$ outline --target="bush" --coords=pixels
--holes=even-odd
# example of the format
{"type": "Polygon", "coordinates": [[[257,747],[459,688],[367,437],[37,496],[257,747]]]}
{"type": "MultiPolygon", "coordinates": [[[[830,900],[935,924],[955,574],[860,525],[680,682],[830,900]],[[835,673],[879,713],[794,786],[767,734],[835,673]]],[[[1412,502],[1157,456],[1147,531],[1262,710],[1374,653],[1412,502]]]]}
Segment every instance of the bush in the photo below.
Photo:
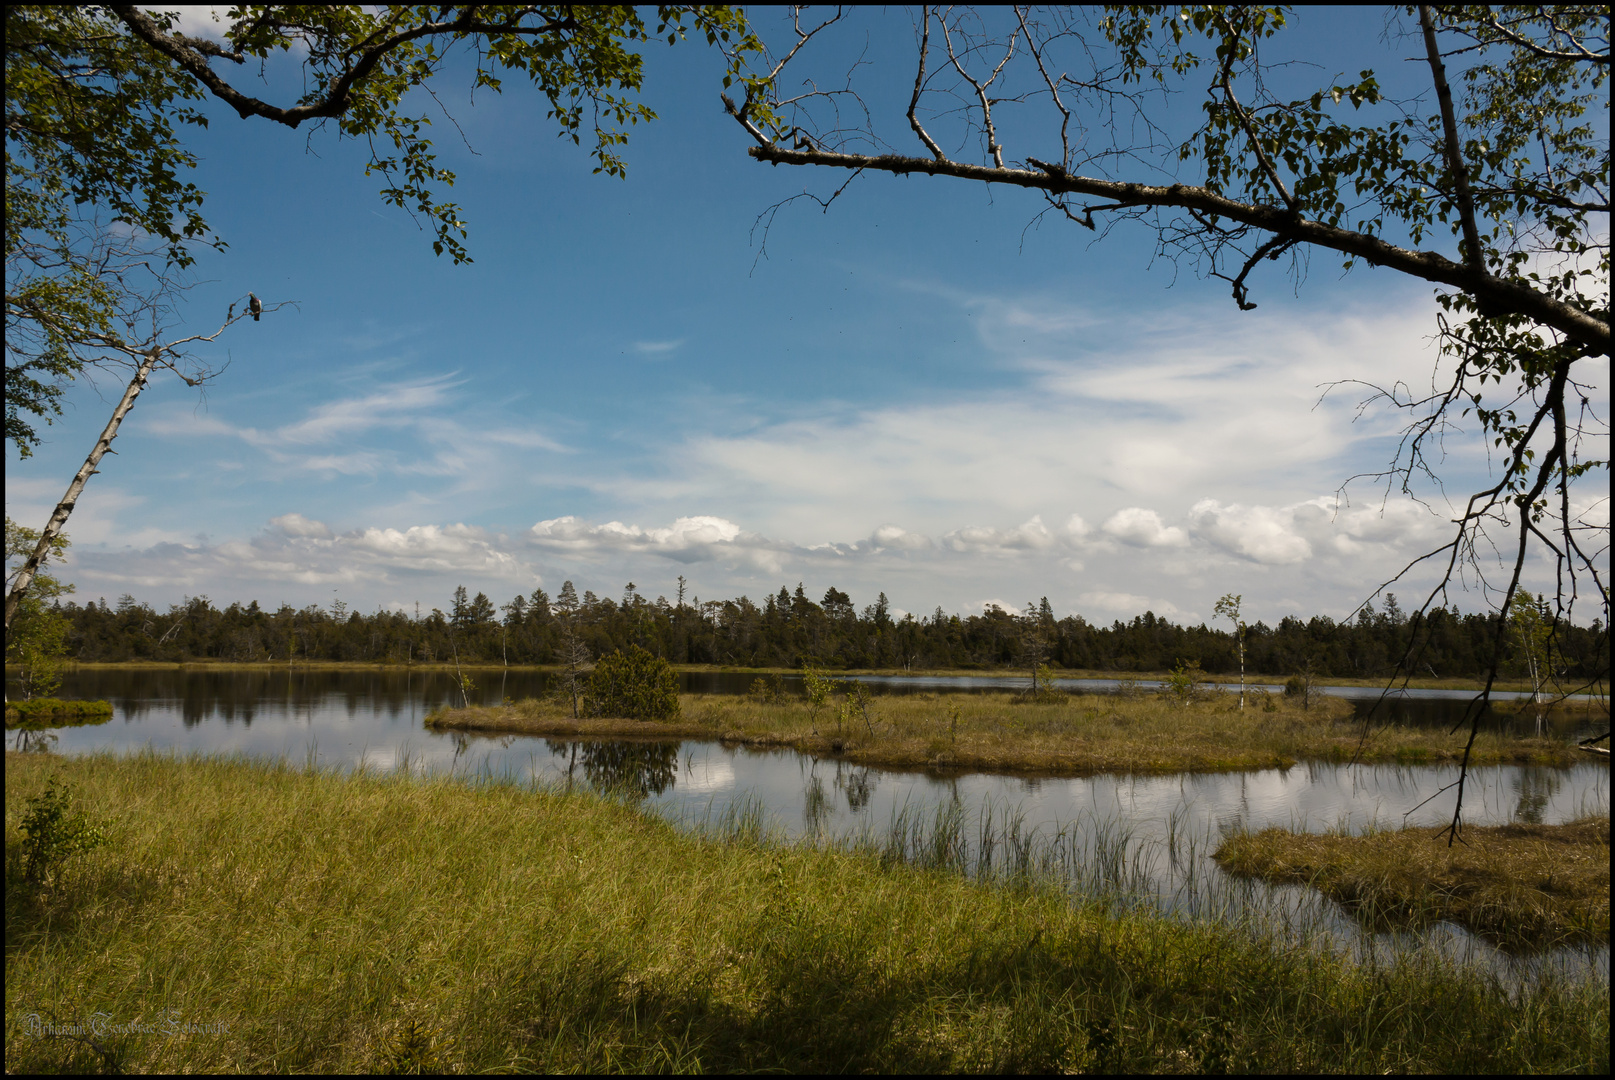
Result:
{"type": "Polygon", "coordinates": [[[1180,660],[1164,682],[1163,692],[1181,705],[1204,699],[1205,693],[1200,684],[1205,680],[1205,674],[1197,660],[1185,661],[1180,660]]]}
{"type": "Polygon", "coordinates": [[[46,885],[58,878],[63,864],[74,855],[89,851],[105,843],[105,834],[102,828],[90,822],[84,813],[73,810],[73,792],[53,776],[49,780],[43,793],[28,800],[29,807],[20,825],[25,878],[32,885],[46,885]]]}
{"type": "Polygon", "coordinates": [[[782,704],[786,699],[786,693],[783,681],[777,673],[766,678],[760,676],[755,678],[748,695],[759,704],[770,705],[782,704]]]}
{"type": "Polygon", "coordinates": [[[1284,693],[1287,698],[1304,698],[1308,690],[1307,680],[1302,676],[1297,675],[1289,677],[1284,686],[1284,693]]]}
{"type": "Polygon", "coordinates": [[[585,693],[588,712],[592,715],[666,721],[676,719],[679,714],[678,681],[670,663],[633,644],[626,652],[619,651],[601,659],[590,676],[585,693]]]}

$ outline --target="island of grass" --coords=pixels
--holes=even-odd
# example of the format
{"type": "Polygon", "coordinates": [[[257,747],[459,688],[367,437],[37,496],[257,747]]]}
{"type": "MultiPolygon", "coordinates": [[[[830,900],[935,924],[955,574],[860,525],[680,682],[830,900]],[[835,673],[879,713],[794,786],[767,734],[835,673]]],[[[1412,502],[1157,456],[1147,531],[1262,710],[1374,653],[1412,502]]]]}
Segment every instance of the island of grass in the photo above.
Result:
{"type": "MultiPolygon", "coordinates": [[[[1241,710],[1235,694],[1215,693],[1185,703],[1155,695],[1048,695],[1040,701],[1018,694],[899,694],[872,698],[868,708],[843,711],[835,702],[816,710],[805,701],[732,695],[680,694],[680,720],[668,724],[609,718],[572,719],[569,703],[532,699],[501,706],[436,710],[424,720],[428,728],[586,738],[636,737],[710,739],[750,745],[790,747],[812,755],[885,768],[1062,775],[1236,771],[1288,767],[1302,760],[1431,764],[1458,760],[1463,744],[1442,730],[1407,727],[1374,728],[1365,739],[1348,700],[1334,698],[1315,699],[1309,707],[1279,696],[1251,695],[1241,710]]],[[[1563,740],[1482,733],[1471,756],[1471,764],[1526,763],[1567,766],[1584,756],[1563,740]]]]}
{"type": "Polygon", "coordinates": [[[1337,953],[1288,945],[1239,926],[1186,922],[1073,898],[1053,885],[998,886],[846,851],[777,843],[746,827],[691,835],[623,801],[516,784],[326,771],[219,758],[130,755],[6,754],[6,979],[8,1072],[967,1072],[1607,1072],[1609,1025],[1607,981],[1550,975],[1510,988],[1487,971],[1427,956],[1355,963],[1337,953]],[[105,842],[65,860],[47,888],[25,878],[20,824],[54,778],[78,796],[71,810],[105,831],[105,842]],[[92,1038],[75,1037],[95,1015],[108,1021],[92,1038]]]}
{"type": "Polygon", "coordinates": [[[5,705],[5,724],[8,729],[29,729],[97,724],[109,721],[113,714],[113,706],[107,701],[64,700],[53,698],[34,698],[20,701],[7,701],[5,705]]]}
{"type": "Polygon", "coordinates": [[[1379,831],[1359,836],[1299,833],[1283,829],[1231,836],[1213,856],[1228,873],[1312,886],[1344,905],[1372,928],[1423,926],[1448,920],[1506,949],[1523,950],[1565,944],[1610,941],[1610,818],[1606,815],[1559,825],[1515,824],[1464,828],[1461,841],[1449,846],[1443,830],[1424,828],[1379,831]]]}

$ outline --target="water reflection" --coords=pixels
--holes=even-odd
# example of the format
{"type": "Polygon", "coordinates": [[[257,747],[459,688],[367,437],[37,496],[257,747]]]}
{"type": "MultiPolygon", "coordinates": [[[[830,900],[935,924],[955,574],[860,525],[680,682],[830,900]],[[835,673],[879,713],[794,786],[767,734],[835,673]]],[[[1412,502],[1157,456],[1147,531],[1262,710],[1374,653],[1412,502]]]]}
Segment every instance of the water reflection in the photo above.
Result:
{"type": "MultiPolygon", "coordinates": [[[[212,720],[248,728],[261,720],[294,716],[307,722],[338,709],[354,723],[369,718],[414,722],[433,709],[462,702],[452,672],[391,668],[325,670],[262,665],[254,667],[230,668],[79,670],[64,675],[62,697],[110,700],[118,718],[130,724],[176,713],[186,730],[204,727],[212,720]]],[[[1381,701],[1378,689],[1361,687],[1327,687],[1324,692],[1350,698],[1359,719],[1371,717],[1375,725],[1403,725],[1447,729],[1464,723],[1471,694],[1448,691],[1414,691],[1381,701]]],[[[859,680],[879,695],[927,695],[941,692],[992,693],[1020,689],[1024,679],[994,676],[861,676],[859,680]]],[[[470,702],[484,705],[545,695],[553,686],[553,674],[520,668],[476,671],[470,702]]],[[[684,692],[746,694],[756,675],[744,672],[682,672],[679,677],[684,692]]],[[[1579,710],[1555,713],[1546,720],[1549,735],[1577,739],[1607,728],[1607,715],[1602,706],[1583,715],[1579,710]]],[[[1482,728],[1533,734],[1537,720],[1530,709],[1517,714],[1487,713],[1482,728]]],[[[1062,688],[1079,693],[1105,693],[1123,685],[1117,680],[1065,680],[1055,680],[1062,688]]],[[[786,675],[778,678],[787,695],[801,694],[801,677],[786,675]]]]}
{"type": "Polygon", "coordinates": [[[602,793],[624,795],[636,800],[663,794],[676,784],[681,743],[674,741],[613,740],[609,741],[563,740],[545,740],[545,745],[554,756],[568,759],[565,774],[569,783],[576,779],[580,767],[582,777],[593,789],[602,793]]]}
{"type": "MultiPolygon", "coordinates": [[[[1124,883],[1140,901],[1193,917],[1241,918],[1253,905],[1282,913],[1312,911],[1318,894],[1297,886],[1273,887],[1226,878],[1209,856],[1228,831],[1276,826],[1314,830],[1442,824],[1451,816],[1451,797],[1428,800],[1456,776],[1455,766],[1351,766],[1314,762],[1254,773],[1042,778],[890,772],[806,757],[786,749],[646,741],[557,740],[424,731],[421,716],[458,698],[450,672],[319,670],[74,671],[64,679],[63,696],[111,700],[116,718],[99,726],[16,733],[17,749],[52,747],[60,752],[163,750],[237,753],[346,767],[399,765],[470,775],[499,775],[620,792],[672,819],[695,822],[740,805],[758,805],[771,825],[792,838],[858,835],[920,847],[941,835],[925,857],[949,860],[1062,860],[1071,873],[1094,883],[1124,883]],[[951,835],[936,832],[937,822],[953,822],[951,835]]],[[[1608,763],[1590,762],[1568,770],[1509,766],[1473,770],[1465,800],[1469,824],[1557,823],[1608,809],[1608,763]]],[[[479,672],[477,701],[542,694],[548,675],[513,671],[504,677],[479,672]]],[[[1398,722],[1448,724],[1464,702],[1426,699],[1396,702],[1398,722]]],[[[751,675],[686,675],[688,689],[746,691],[751,675]]],[[[1337,939],[1374,944],[1404,939],[1365,933],[1346,918],[1324,923],[1337,939]]],[[[1295,914],[1296,925],[1312,933],[1319,922],[1295,914]]]]}
{"type": "Polygon", "coordinates": [[[1518,774],[1509,781],[1518,798],[1514,816],[1521,822],[1531,824],[1543,824],[1545,811],[1551,799],[1562,787],[1564,780],[1562,771],[1540,767],[1527,767],[1519,770],[1518,774]]]}

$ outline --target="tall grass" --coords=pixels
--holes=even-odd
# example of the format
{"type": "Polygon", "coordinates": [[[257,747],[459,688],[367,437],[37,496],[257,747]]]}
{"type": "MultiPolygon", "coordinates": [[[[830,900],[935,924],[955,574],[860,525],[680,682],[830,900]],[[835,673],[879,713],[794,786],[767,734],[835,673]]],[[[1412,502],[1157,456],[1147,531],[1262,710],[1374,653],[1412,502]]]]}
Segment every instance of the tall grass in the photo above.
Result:
{"type": "MultiPolygon", "coordinates": [[[[462,781],[365,770],[348,774],[214,757],[178,758],[147,754],[118,758],[7,754],[6,1067],[15,1071],[786,1071],[1608,1071],[1608,984],[1546,977],[1511,994],[1495,980],[1438,959],[1351,962],[1329,951],[1291,948],[1270,936],[1072,899],[1032,873],[1048,851],[1007,818],[974,877],[957,873],[966,821],[954,811],[905,824],[870,848],[781,844],[754,803],[707,815],[705,831],[681,830],[624,801],[535,787],[498,774],[462,781]],[[24,881],[15,859],[20,816],[54,774],[78,790],[81,808],[106,828],[107,843],[74,859],[49,889],[24,881]]],[[[1120,834],[1089,845],[1097,879],[1125,883],[1130,871],[1120,834]]]]}

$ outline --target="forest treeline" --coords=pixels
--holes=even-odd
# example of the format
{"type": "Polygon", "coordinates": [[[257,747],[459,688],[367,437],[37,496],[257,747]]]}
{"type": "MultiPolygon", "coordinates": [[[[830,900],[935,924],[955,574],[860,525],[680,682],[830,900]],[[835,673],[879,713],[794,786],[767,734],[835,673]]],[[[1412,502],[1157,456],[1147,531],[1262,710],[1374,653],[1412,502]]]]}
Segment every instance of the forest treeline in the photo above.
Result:
{"type": "MultiPolygon", "coordinates": [[[[153,661],[302,661],[553,664],[599,657],[635,643],[674,663],[796,668],[967,669],[1024,668],[1043,661],[1055,668],[1124,672],[1164,671],[1196,662],[1209,674],[1231,674],[1240,670],[1238,638],[1231,629],[1179,625],[1150,612],[1103,627],[1076,615],[1056,619],[1046,598],[1018,613],[993,607],[979,615],[893,616],[884,594],[859,611],[846,593],[831,587],[818,602],[783,587],[759,605],[748,599],[684,603],[682,578],[678,600],[648,599],[631,582],[619,600],[578,593],[568,581],[553,600],[542,588],[498,606],[484,594],[457,589],[448,610],[353,612],[343,603],[268,611],[255,602],[216,608],[205,595],[160,612],[126,594],[118,602],[56,603],[68,624],[66,656],[82,662],[153,661]]],[[[1485,674],[1498,617],[1437,609],[1413,624],[1389,595],[1379,610],[1367,605],[1352,622],[1287,617],[1274,627],[1258,622],[1246,627],[1246,670],[1263,674],[1374,677],[1392,674],[1413,633],[1419,634],[1417,676],[1472,677],[1485,674]]],[[[1580,680],[1607,669],[1605,628],[1560,626],[1555,651],[1556,675],[1580,680]]]]}

